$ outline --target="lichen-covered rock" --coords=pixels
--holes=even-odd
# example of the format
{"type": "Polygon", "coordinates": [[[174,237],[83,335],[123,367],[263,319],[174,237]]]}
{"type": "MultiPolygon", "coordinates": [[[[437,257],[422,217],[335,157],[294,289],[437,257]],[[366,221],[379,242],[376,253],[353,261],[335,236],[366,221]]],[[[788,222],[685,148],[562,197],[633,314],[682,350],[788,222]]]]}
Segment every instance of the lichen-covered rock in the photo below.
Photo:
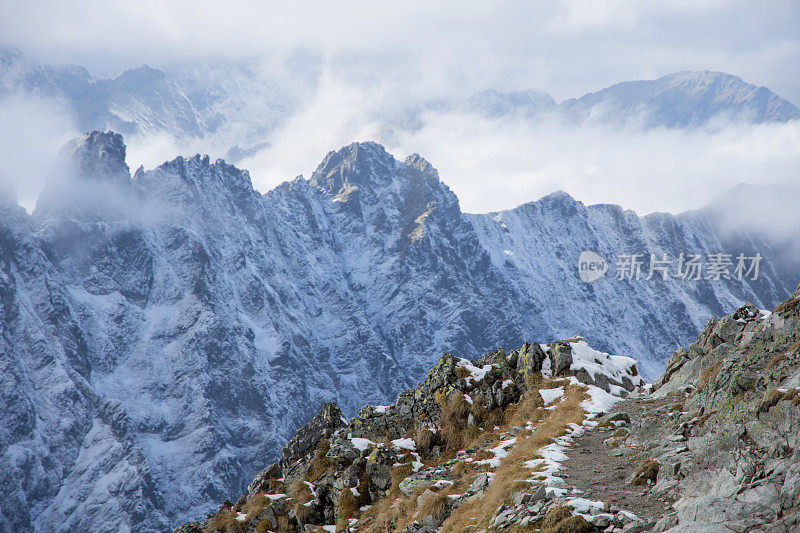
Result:
{"type": "Polygon", "coordinates": [[[283,448],[280,463],[283,468],[298,459],[316,446],[320,439],[330,437],[335,430],[345,426],[346,421],[339,407],[334,403],[325,403],[316,416],[298,431],[283,448]]]}
{"type": "Polygon", "coordinates": [[[397,454],[389,448],[382,446],[377,446],[366,459],[366,470],[372,483],[381,493],[386,491],[391,485],[392,481],[391,468],[397,460],[397,454]]]}
{"type": "Polygon", "coordinates": [[[677,443],[652,459],[662,461],[655,490],[665,490],[678,500],[675,531],[701,531],[713,526],[735,531],[791,531],[785,524],[794,524],[800,516],[800,494],[796,488],[800,482],[800,401],[794,401],[800,394],[800,316],[778,312],[792,307],[793,298],[769,314],[749,304],[724,317],[712,320],[689,349],[675,352],[652,395],[655,400],[672,399],[679,408],[675,413],[657,412],[645,423],[631,425],[629,438],[645,447],[663,447],[665,424],[675,427],[675,433],[665,440],[677,443]]]}
{"type": "Polygon", "coordinates": [[[277,479],[283,475],[279,464],[275,463],[267,469],[259,473],[248,486],[248,494],[252,495],[258,492],[267,492],[266,489],[270,480],[277,479]]]}
{"type": "Polygon", "coordinates": [[[541,371],[546,355],[538,343],[525,343],[519,351],[517,361],[516,370],[524,377],[541,371]]]}
{"type": "Polygon", "coordinates": [[[573,361],[571,344],[566,341],[560,341],[552,344],[550,347],[549,355],[551,360],[551,366],[553,375],[561,375],[568,371],[573,361]]]}

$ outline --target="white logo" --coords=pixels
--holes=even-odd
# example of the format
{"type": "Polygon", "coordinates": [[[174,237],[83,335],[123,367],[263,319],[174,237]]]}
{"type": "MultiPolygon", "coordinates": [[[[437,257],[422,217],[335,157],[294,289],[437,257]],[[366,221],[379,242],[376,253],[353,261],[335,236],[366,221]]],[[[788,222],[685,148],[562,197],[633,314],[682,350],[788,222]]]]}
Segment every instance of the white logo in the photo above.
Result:
{"type": "Polygon", "coordinates": [[[604,276],[608,269],[608,265],[604,258],[595,252],[589,251],[583,251],[580,255],[578,261],[578,271],[581,281],[586,282],[592,282],[604,276]]]}

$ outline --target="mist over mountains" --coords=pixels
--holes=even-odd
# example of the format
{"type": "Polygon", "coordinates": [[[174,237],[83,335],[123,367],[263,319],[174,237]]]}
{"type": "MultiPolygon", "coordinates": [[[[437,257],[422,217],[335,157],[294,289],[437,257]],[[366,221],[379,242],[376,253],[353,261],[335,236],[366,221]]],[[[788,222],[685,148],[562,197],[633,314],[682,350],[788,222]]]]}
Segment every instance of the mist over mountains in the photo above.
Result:
{"type": "MultiPolygon", "coordinates": [[[[96,80],[86,68],[75,65],[43,65],[29,60],[17,49],[0,49],[0,96],[15,94],[53,99],[71,116],[78,131],[113,130],[129,137],[167,135],[188,145],[211,147],[233,164],[267,146],[272,134],[308,103],[313,94],[281,86],[282,81],[265,77],[254,64],[232,62],[180,67],[165,71],[145,66],[128,70],[114,78],[96,80]]],[[[670,74],[654,80],[629,81],[559,103],[543,90],[501,91],[489,89],[471,95],[409,99],[390,103],[369,119],[381,124],[382,134],[374,140],[385,141],[395,138],[397,130],[414,130],[424,126],[427,113],[462,113],[494,119],[519,118],[532,121],[553,120],[573,125],[598,124],[644,128],[699,128],[716,120],[747,123],[784,122],[800,117],[800,109],[767,89],[746,82],[736,76],[720,72],[701,71],[670,74]]]]}

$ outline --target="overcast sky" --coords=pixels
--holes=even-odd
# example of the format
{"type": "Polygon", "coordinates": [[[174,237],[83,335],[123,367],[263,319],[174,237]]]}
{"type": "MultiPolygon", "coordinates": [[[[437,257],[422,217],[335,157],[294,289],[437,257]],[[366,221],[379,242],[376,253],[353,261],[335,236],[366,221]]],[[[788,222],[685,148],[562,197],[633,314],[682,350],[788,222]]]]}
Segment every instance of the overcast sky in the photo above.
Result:
{"type": "Polygon", "coordinates": [[[573,97],[621,80],[646,78],[681,70],[723,70],[768,87],[795,102],[800,102],[800,3],[795,0],[661,0],[651,1],[613,0],[454,2],[405,0],[401,2],[349,1],[324,2],[274,1],[143,0],[111,2],[104,0],[69,1],[42,0],[35,2],[5,0],[0,25],[0,40],[51,62],[77,62],[105,74],[116,74],[125,68],[144,63],[159,67],[174,62],[250,56],[302,49],[320,51],[359,65],[373,76],[415,76],[408,85],[451,91],[454,87],[511,89],[535,87],[547,90],[558,99],[573,97]]]}
{"type": "MultiPolygon", "coordinates": [[[[322,76],[307,106],[270,140],[272,146],[246,161],[261,191],[299,173],[308,173],[327,151],[353,140],[370,140],[380,132],[363,109],[381,107],[385,101],[469,93],[486,88],[502,90],[541,88],[560,101],[625,80],[651,78],[681,70],[718,70],[732,73],[800,104],[800,3],[796,0],[545,1],[443,2],[406,0],[402,2],[350,1],[322,2],[168,1],[159,0],[66,2],[51,0],[33,2],[4,0],[0,22],[0,45],[17,46],[35,61],[84,64],[97,76],[111,76],[144,63],[161,68],[219,60],[258,59],[282,65],[284,79],[296,78],[298,91],[303,89],[308,72],[322,76]]],[[[430,159],[471,212],[506,208],[560,188],[587,202],[616,202],[643,212],[688,209],[710,199],[720,189],[741,181],[763,182],[795,179],[800,156],[797,125],[692,133],[573,130],[478,122],[455,115],[431,119],[427,128],[397,139],[391,147],[399,158],[416,151],[430,159]]],[[[161,139],[156,144],[129,140],[132,167],[141,162],[151,166],[168,157],[205,148],[161,139]]],[[[31,138],[36,138],[36,122],[48,113],[36,106],[14,102],[0,107],[24,122],[31,138]]],[[[19,145],[29,141],[15,129],[3,136],[19,145]]],[[[61,119],[46,127],[57,133],[61,119]]]]}

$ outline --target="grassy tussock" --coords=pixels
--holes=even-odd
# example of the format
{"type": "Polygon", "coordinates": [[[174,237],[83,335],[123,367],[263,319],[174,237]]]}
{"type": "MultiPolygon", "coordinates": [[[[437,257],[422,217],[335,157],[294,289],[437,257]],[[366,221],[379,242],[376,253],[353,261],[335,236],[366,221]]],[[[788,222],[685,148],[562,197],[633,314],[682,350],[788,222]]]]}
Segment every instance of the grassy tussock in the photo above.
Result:
{"type": "Polygon", "coordinates": [[[719,360],[703,370],[700,375],[699,380],[699,385],[697,391],[703,390],[707,383],[716,379],[718,373],[723,361],[719,360]]]}
{"type": "MultiPolygon", "coordinates": [[[[409,497],[405,497],[399,490],[390,490],[390,494],[397,494],[397,497],[387,497],[382,499],[362,515],[362,519],[368,518],[359,529],[360,532],[381,533],[391,533],[402,531],[408,524],[425,516],[431,515],[435,517],[443,518],[447,496],[459,490],[452,486],[436,492],[430,489],[418,489],[409,497]]],[[[393,481],[393,489],[398,485],[400,480],[393,481]]]]}
{"type": "Polygon", "coordinates": [[[773,388],[767,390],[764,396],[757,409],[757,414],[765,413],[767,412],[785,398],[786,393],[773,388]]]}
{"type": "Polygon", "coordinates": [[[464,394],[457,390],[447,398],[443,407],[442,418],[442,435],[446,449],[451,452],[457,450],[462,449],[465,442],[464,430],[471,407],[465,398],[464,394]]]}
{"type": "Polygon", "coordinates": [[[237,520],[238,513],[230,509],[219,511],[213,518],[211,518],[205,530],[205,533],[222,532],[235,532],[244,531],[243,523],[237,520]]]}
{"type": "Polygon", "coordinates": [[[440,523],[443,520],[447,511],[447,506],[448,498],[446,494],[442,493],[437,493],[427,490],[417,498],[417,508],[414,517],[419,520],[427,516],[431,516],[440,523]]]}
{"type": "Polygon", "coordinates": [[[631,484],[637,486],[647,485],[649,482],[656,483],[657,477],[660,467],[660,463],[651,459],[642,462],[633,477],[631,484]]]}
{"type": "Polygon", "coordinates": [[[565,505],[558,505],[550,509],[546,515],[544,520],[542,523],[542,528],[545,529],[555,528],[559,523],[572,516],[572,507],[565,505]]]}
{"type": "Polygon", "coordinates": [[[438,445],[439,436],[428,428],[424,427],[419,429],[414,437],[417,451],[424,457],[429,456],[434,446],[438,445]]]}
{"type": "Polygon", "coordinates": [[[779,365],[781,361],[785,360],[786,354],[784,353],[780,353],[771,358],[767,363],[764,368],[764,370],[770,370],[775,367],[779,365]]]}
{"type": "Polygon", "coordinates": [[[587,521],[580,515],[574,515],[559,522],[557,526],[553,528],[543,530],[544,533],[592,533],[596,531],[594,526],[587,521]]]}
{"type": "Polygon", "coordinates": [[[293,503],[292,508],[296,517],[302,522],[304,522],[310,517],[312,512],[310,508],[305,504],[313,500],[313,494],[310,487],[308,485],[304,480],[298,480],[290,486],[287,495],[292,499],[293,503]]]}
{"type": "Polygon", "coordinates": [[[471,374],[470,370],[468,369],[464,366],[458,366],[455,370],[455,374],[459,379],[466,380],[471,374]]]}
{"type": "MultiPolygon", "coordinates": [[[[501,462],[491,483],[486,488],[482,497],[464,503],[455,509],[452,514],[443,524],[442,531],[446,533],[459,533],[473,527],[479,529],[487,527],[489,521],[501,504],[508,502],[514,493],[530,486],[528,481],[534,472],[523,464],[527,461],[541,457],[538,452],[543,447],[550,444],[557,438],[566,434],[570,423],[581,424],[587,414],[579,405],[588,398],[585,387],[566,385],[564,397],[561,401],[555,404],[555,408],[549,411],[540,409],[542,402],[539,393],[524,396],[518,408],[518,413],[534,414],[530,421],[539,421],[537,427],[530,433],[519,433],[517,442],[509,449],[509,453],[501,462]]],[[[510,416],[511,421],[521,421],[521,419],[510,416]]]]}
{"type": "Polygon", "coordinates": [[[269,500],[264,493],[258,493],[244,503],[240,511],[235,511],[231,509],[221,511],[211,520],[206,530],[207,533],[215,531],[220,531],[234,533],[244,532],[248,523],[264,511],[269,503],[269,500]],[[237,518],[240,512],[246,515],[244,521],[239,521],[237,518]]]}
{"type": "Polygon", "coordinates": [[[309,468],[305,474],[305,479],[311,482],[315,482],[326,474],[333,472],[330,461],[327,455],[330,449],[330,443],[328,438],[322,438],[317,444],[314,457],[309,468]]]}
{"type": "Polygon", "coordinates": [[[256,526],[256,533],[294,533],[296,530],[287,516],[283,515],[284,516],[277,516],[275,525],[269,519],[265,519],[259,522],[256,526]]]}

